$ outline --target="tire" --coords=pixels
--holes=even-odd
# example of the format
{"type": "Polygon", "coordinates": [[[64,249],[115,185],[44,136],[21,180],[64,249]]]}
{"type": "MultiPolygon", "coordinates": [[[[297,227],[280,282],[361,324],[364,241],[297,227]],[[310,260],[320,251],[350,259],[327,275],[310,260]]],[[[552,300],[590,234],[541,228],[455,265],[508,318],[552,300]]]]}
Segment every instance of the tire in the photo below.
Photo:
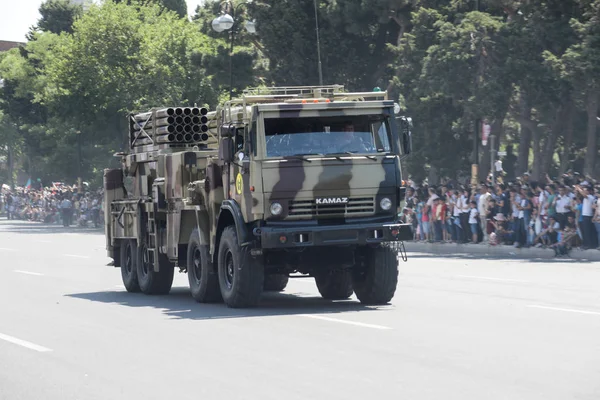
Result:
{"type": "Polygon", "coordinates": [[[174,274],[174,267],[163,253],[157,256],[157,260],[159,263],[159,272],[155,272],[153,266],[150,262],[146,243],[142,242],[138,249],[137,272],[140,289],[144,294],[153,295],[161,295],[168,294],[172,286],[174,274]]]}
{"type": "Polygon", "coordinates": [[[200,235],[198,229],[194,229],[190,236],[187,251],[187,272],[191,294],[194,299],[200,303],[210,303],[221,302],[222,298],[219,285],[218,275],[211,260],[208,246],[200,244],[200,235]]]}
{"type": "Polygon", "coordinates": [[[336,269],[332,270],[328,270],[320,272],[315,275],[315,279],[318,290],[323,298],[329,300],[341,300],[349,298],[353,293],[352,279],[351,270],[347,269],[336,269]]]}
{"type": "Polygon", "coordinates": [[[265,275],[263,287],[263,291],[270,291],[279,292],[283,291],[286,287],[289,281],[289,276],[284,274],[272,274],[270,275],[265,275]]]}
{"type": "Polygon", "coordinates": [[[365,261],[365,268],[360,269],[356,269],[353,275],[353,281],[354,291],[361,303],[368,305],[381,305],[389,303],[394,296],[398,281],[398,260],[396,252],[388,246],[380,246],[376,248],[366,248],[365,261]]]}
{"type": "Polygon", "coordinates": [[[248,308],[258,306],[262,292],[264,280],[264,267],[259,263],[250,255],[249,248],[239,246],[237,235],[234,226],[228,226],[224,230],[221,236],[218,254],[218,270],[219,284],[222,297],[226,305],[231,308],[248,308]]]}
{"type": "Polygon", "coordinates": [[[137,275],[137,262],[138,250],[136,242],[133,240],[126,240],[121,243],[120,250],[120,265],[122,280],[125,287],[128,292],[134,292],[132,293],[140,292],[140,288],[137,275]]]}

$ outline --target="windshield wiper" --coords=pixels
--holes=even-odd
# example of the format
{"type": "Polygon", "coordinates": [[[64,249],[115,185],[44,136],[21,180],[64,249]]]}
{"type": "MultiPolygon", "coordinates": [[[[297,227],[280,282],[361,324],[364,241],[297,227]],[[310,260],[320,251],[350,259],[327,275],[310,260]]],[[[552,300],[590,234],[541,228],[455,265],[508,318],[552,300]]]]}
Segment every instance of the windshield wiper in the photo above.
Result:
{"type": "Polygon", "coordinates": [[[304,157],[309,156],[322,156],[322,154],[315,153],[312,153],[308,154],[297,154],[283,157],[289,159],[301,160],[306,162],[311,163],[312,161],[304,157]]]}
{"type": "MultiPolygon", "coordinates": [[[[329,156],[332,156],[341,161],[342,160],[340,156],[338,155],[340,154],[355,155],[355,153],[348,151],[345,152],[335,153],[326,154],[329,156]]],[[[366,155],[360,155],[358,156],[363,156],[371,160],[375,161],[378,159],[374,156],[366,155]]]]}

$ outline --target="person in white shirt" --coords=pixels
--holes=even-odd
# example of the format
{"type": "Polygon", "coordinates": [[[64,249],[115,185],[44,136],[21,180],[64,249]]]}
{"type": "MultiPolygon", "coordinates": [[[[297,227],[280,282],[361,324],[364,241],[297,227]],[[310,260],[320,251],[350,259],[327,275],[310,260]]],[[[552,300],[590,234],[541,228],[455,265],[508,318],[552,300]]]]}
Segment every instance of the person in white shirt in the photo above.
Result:
{"type": "Polygon", "coordinates": [[[538,202],[539,206],[539,216],[542,217],[546,215],[547,215],[547,206],[546,202],[547,194],[543,187],[541,185],[539,188],[538,202]]]}
{"type": "Polygon", "coordinates": [[[598,247],[594,235],[592,219],[594,214],[593,205],[595,199],[593,195],[593,189],[588,186],[582,187],[578,185],[575,190],[583,196],[582,209],[581,213],[582,217],[581,227],[583,239],[583,249],[589,249],[598,247]]]}
{"type": "Polygon", "coordinates": [[[479,226],[478,222],[477,217],[479,214],[477,208],[477,204],[474,200],[470,203],[469,220],[469,224],[471,229],[472,239],[472,244],[474,244],[478,243],[478,230],[479,226]]]}
{"type": "Polygon", "coordinates": [[[478,210],[480,217],[480,225],[484,235],[484,241],[487,241],[487,222],[486,217],[491,197],[490,189],[486,186],[481,186],[481,194],[478,200],[478,210]]]}
{"type": "Polygon", "coordinates": [[[515,233],[516,240],[515,247],[519,247],[527,243],[527,235],[531,214],[532,206],[531,202],[528,197],[528,188],[524,186],[521,189],[521,195],[517,206],[518,210],[518,224],[515,233]]]}
{"type": "Polygon", "coordinates": [[[462,198],[458,190],[453,190],[451,198],[452,210],[452,225],[453,239],[457,242],[464,242],[464,233],[462,232],[462,228],[460,220],[460,217],[463,211],[463,207],[462,198]]]}
{"type": "Polygon", "coordinates": [[[61,215],[63,220],[63,226],[67,227],[71,225],[71,221],[73,213],[73,209],[71,201],[65,195],[65,198],[61,201],[60,206],[61,215]]]}
{"type": "Polygon", "coordinates": [[[469,235],[470,229],[468,221],[469,217],[469,190],[464,189],[460,197],[459,202],[461,206],[461,211],[460,218],[461,226],[463,234],[463,242],[465,243],[469,241],[469,235]]]}
{"type": "Polygon", "coordinates": [[[431,188],[428,189],[429,197],[427,203],[426,203],[430,211],[432,210],[435,200],[440,197],[436,193],[435,189],[431,188]]]}
{"type": "Polygon", "coordinates": [[[569,213],[571,213],[571,197],[567,193],[567,189],[562,185],[559,189],[559,193],[556,197],[555,202],[556,211],[557,215],[557,219],[561,226],[561,229],[563,229],[567,221],[569,213]]]}
{"type": "Polygon", "coordinates": [[[598,246],[597,249],[600,250],[600,200],[597,196],[596,199],[593,205],[594,210],[595,208],[594,219],[593,217],[592,221],[594,224],[596,229],[598,242],[598,246]]]}

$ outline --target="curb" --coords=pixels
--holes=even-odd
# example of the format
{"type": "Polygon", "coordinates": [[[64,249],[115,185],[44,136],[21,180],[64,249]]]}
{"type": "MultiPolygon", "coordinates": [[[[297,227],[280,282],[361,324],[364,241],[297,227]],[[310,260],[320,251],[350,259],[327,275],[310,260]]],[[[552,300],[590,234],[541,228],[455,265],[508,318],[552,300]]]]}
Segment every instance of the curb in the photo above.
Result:
{"type": "Polygon", "coordinates": [[[557,257],[552,249],[532,248],[514,248],[513,246],[501,245],[493,246],[485,244],[472,245],[445,243],[427,243],[405,242],[406,250],[410,258],[410,253],[420,253],[448,255],[487,256],[491,257],[519,259],[530,259],[577,260],[592,262],[600,262],[600,251],[596,250],[583,250],[575,249],[571,250],[569,256],[557,257]]]}

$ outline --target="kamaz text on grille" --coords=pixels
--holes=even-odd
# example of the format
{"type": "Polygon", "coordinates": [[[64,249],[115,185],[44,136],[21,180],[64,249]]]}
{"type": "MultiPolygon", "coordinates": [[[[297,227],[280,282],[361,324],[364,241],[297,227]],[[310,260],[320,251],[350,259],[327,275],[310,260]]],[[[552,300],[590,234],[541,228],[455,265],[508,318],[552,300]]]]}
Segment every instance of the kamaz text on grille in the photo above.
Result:
{"type": "Polygon", "coordinates": [[[337,198],[317,198],[315,202],[317,205],[328,204],[346,204],[350,201],[348,197],[339,197],[337,198]]]}

